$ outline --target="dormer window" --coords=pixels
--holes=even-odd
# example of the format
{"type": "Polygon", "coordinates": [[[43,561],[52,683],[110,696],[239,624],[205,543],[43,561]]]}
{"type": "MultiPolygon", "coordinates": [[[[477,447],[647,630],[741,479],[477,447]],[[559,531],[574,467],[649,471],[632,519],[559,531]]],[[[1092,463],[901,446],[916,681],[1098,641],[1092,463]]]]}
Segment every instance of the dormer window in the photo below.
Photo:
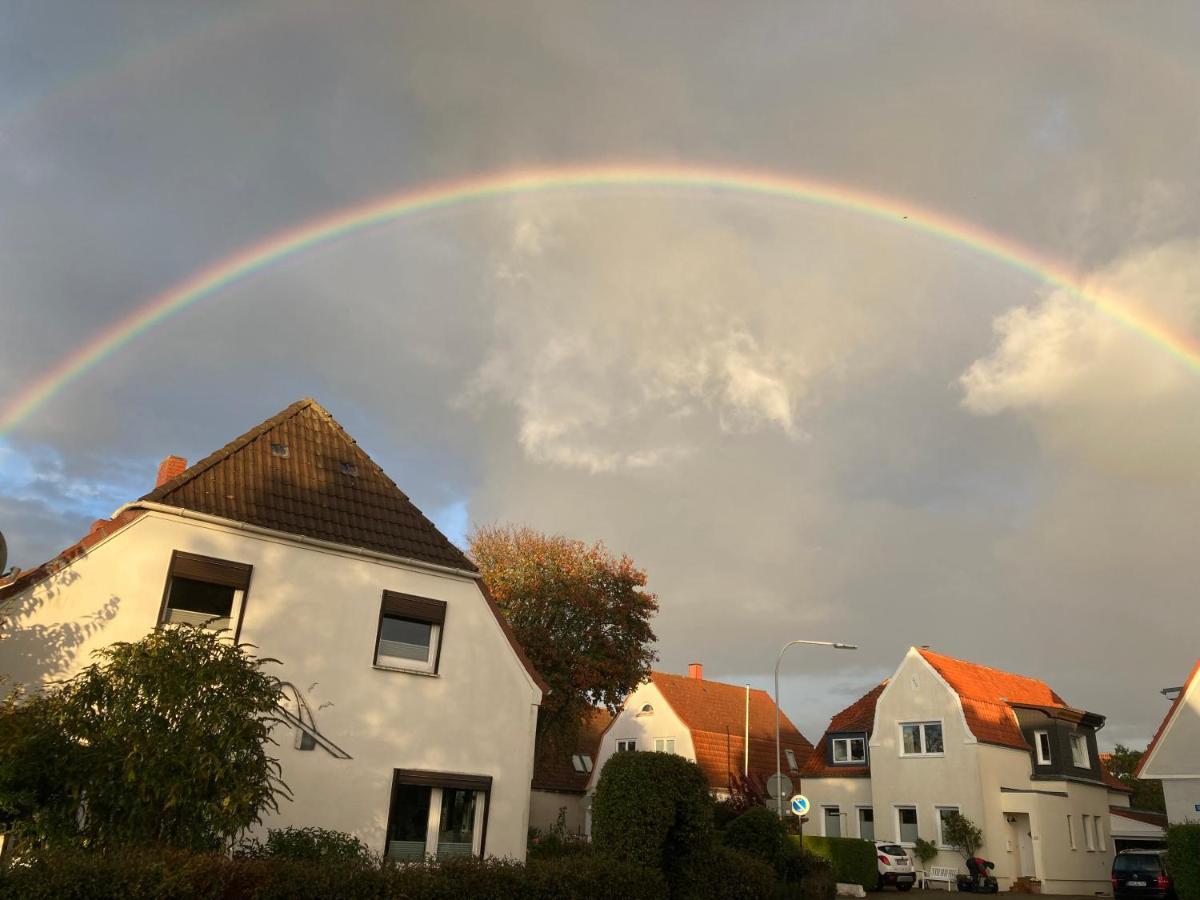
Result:
{"type": "Polygon", "coordinates": [[[864,735],[832,738],[832,757],[834,764],[843,765],[860,765],[866,763],[866,743],[864,735]]]}
{"type": "Polygon", "coordinates": [[[572,757],[572,763],[573,767],[577,773],[584,774],[590,773],[593,768],[593,761],[590,755],[586,754],[574,754],[572,757]]]}
{"type": "Polygon", "coordinates": [[[1081,733],[1074,733],[1070,735],[1070,743],[1072,755],[1072,761],[1075,767],[1085,769],[1090,768],[1090,763],[1086,735],[1081,733]]]}
{"type": "Polygon", "coordinates": [[[1035,731],[1034,738],[1037,762],[1040,765],[1047,765],[1051,763],[1051,746],[1049,733],[1046,731],[1035,731]]]}

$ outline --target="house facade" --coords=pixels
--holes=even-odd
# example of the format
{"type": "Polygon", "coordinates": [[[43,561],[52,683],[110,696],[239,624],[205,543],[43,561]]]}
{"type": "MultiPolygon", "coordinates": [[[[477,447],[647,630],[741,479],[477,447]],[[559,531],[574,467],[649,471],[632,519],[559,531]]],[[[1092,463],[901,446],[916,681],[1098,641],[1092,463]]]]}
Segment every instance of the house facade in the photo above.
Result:
{"type": "Polygon", "coordinates": [[[601,738],[614,718],[605,708],[593,708],[588,714],[571,746],[563,750],[549,749],[540,752],[535,762],[530,805],[530,827],[546,833],[558,827],[560,823],[568,834],[583,835],[589,832],[587,824],[587,789],[598,758],[601,738]]]}
{"type": "Polygon", "coordinates": [[[1167,818],[1170,823],[1200,822],[1200,661],[1198,661],[1177,695],[1142,759],[1136,774],[1137,778],[1158,779],[1162,781],[1167,818]]]}
{"type": "Polygon", "coordinates": [[[1109,891],[1113,844],[1109,834],[1110,806],[1127,791],[1101,767],[1095,733],[1104,723],[1102,716],[1069,707],[1045,683],[912,647],[892,677],[834,717],[805,766],[802,790],[813,805],[807,833],[894,841],[911,848],[918,837],[935,842],[941,853],[930,865],[962,867],[962,857],[948,847],[942,830],[945,818],[955,811],[978,824],[985,839],[979,855],[994,861],[1002,891],[1024,879],[1038,884],[1042,893],[1079,894],[1109,891]]]}
{"type": "Polygon", "coordinates": [[[190,468],[176,457],[166,460],[156,489],[95,526],[87,537],[45,565],[0,585],[0,673],[31,688],[70,676],[89,662],[92,651],[117,641],[135,641],[155,628],[185,622],[226,629],[230,638],[255,645],[258,654],[282,661],[271,670],[287,684],[289,724],[274,731],[283,777],[295,798],[266,817],[262,827],[319,826],[354,833],[375,850],[400,859],[467,854],[524,858],[529,810],[535,724],[543,687],[482,586],[474,565],[440,533],[315,400],[296,403],[190,468]]]}
{"type": "MultiPolygon", "coordinates": [[[[743,783],[758,794],[765,794],[766,780],[776,772],[775,734],[776,706],[766,691],[704,679],[702,664],[692,663],[686,676],[655,671],[632,693],[601,738],[596,762],[589,784],[589,794],[593,794],[605,763],[615,752],[648,751],[674,753],[696,762],[706,777],[713,795],[721,800],[743,783]]],[[[780,713],[781,772],[796,779],[813,746],[786,716],[780,713]]]]}

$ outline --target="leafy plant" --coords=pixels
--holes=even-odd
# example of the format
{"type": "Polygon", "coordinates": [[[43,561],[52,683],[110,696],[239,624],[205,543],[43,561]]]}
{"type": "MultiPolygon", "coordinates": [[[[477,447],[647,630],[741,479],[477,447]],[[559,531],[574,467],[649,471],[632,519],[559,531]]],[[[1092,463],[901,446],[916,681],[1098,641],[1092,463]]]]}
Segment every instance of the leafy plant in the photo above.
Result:
{"type": "Polygon", "coordinates": [[[937,856],[939,852],[939,848],[931,841],[918,837],[914,843],[913,850],[914,854],[921,863],[923,868],[928,866],[937,856]]]}
{"type": "Polygon", "coordinates": [[[13,837],[29,846],[72,844],[96,848],[155,843],[196,850],[221,848],[288,796],[277,760],[266,751],[282,694],[278,680],[261,669],[273,660],[252,658],[246,645],[235,645],[211,630],[189,626],[158,629],[135,643],[117,643],[96,652],[97,661],[69,681],[39,697],[6,702],[0,716],[0,813],[7,817],[13,837]]]}
{"type": "Polygon", "coordinates": [[[1111,774],[1124,785],[1131,789],[1130,804],[1133,808],[1165,813],[1165,801],[1161,781],[1137,779],[1134,774],[1145,752],[1131,749],[1118,743],[1112,752],[1103,763],[1111,774]]]}
{"type": "Polygon", "coordinates": [[[1167,836],[1168,852],[1168,865],[1179,900],[1200,900],[1200,823],[1173,824],[1169,827],[1167,836]]]}
{"type": "Polygon", "coordinates": [[[953,812],[944,819],[943,834],[947,845],[961,854],[967,859],[974,857],[983,843],[983,835],[981,829],[969,819],[957,812],[953,812]]]}
{"type": "Polygon", "coordinates": [[[373,859],[375,855],[360,839],[348,833],[315,827],[289,827],[282,829],[268,829],[266,841],[250,839],[240,842],[234,854],[240,858],[266,859],[271,858],[313,861],[365,861],[373,859]]]}
{"type": "Polygon", "coordinates": [[[878,871],[875,846],[872,842],[855,838],[840,838],[811,836],[805,835],[802,840],[804,849],[829,861],[832,867],[834,880],[839,883],[858,884],[865,888],[873,888],[878,878],[878,871]]]}

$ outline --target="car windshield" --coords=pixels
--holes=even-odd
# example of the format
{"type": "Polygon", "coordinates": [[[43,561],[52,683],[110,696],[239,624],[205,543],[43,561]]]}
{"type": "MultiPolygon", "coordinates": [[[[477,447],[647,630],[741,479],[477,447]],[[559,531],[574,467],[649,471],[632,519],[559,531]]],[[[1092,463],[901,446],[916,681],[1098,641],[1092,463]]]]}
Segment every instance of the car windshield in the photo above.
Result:
{"type": "Polygon", "coordinates": [[[881,853],[894,856],[902,856],[906,855],[904,850],[901,846],[894,844],[886,844],[882,845],[878,845],[877,849],[881,853]]]}
{"type": "Polygon", "coordinates": [[[1158,872],[1162,869],[1160,857],[1155,854],[1121,854],[1114,858],[1113,871],[1118,873],[1135,872],[1158,872]]]}

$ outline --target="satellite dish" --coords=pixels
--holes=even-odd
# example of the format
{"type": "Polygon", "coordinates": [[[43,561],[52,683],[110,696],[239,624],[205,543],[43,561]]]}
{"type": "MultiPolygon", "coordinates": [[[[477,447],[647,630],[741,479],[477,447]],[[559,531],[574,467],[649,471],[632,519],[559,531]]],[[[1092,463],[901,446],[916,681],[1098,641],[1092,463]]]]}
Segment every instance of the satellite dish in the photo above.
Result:
{"type": "Polygon", "coordinates": [[[6,571],[7,561],[7,549],[5,540],[2,532],[0,532],[0,574],[2,574],[6,571]]]}

